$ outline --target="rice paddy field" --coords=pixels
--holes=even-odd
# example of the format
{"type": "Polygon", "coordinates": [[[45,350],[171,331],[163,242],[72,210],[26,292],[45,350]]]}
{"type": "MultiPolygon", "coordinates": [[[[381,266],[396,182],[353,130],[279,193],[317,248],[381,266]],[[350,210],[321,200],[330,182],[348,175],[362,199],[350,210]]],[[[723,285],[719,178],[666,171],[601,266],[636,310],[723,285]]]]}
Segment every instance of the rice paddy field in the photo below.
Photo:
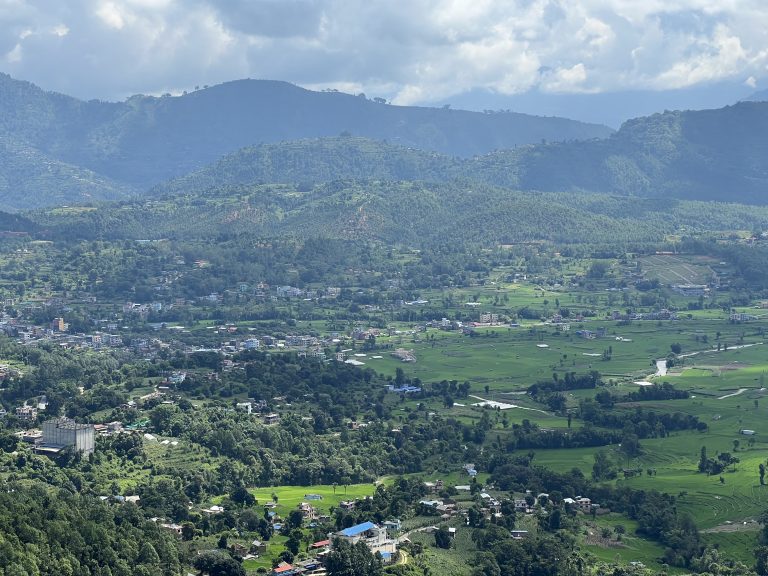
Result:
{"type": "MultiPolygon", "coordinates": [[[[709,543],[715,544],[728,556],[750,564],[759,526],[754,520],[768,508],[768,486],[760,486],[758,467],[768,461],[768,400],[764,374],[768,371],[768,341],[763,336],[766,320],[761,317],[749,323],[731,323],[724,312],[710,310],[681,314],[679,320],[637,321],[625,326],[611,320],[591,320],[565,333],[548,324],[530,322],[518,327],[484,327],[473,337],[433,329],[407,344],[401,336],[395,346],[413,349],[417,362],[404,364],[386,355],[367,363],[381,371],[393,373],[400,366],[408,376],[431,382],[444,379],[472,382],[471,398],[459,400],[449,410],[438,399],[426,402],[429,410],[471,421],[482,416],[481,399],[499,403],[492,412],[496,428],[489,437],[504,437],[501,418],[515,424],[527,419],[545,428],[566,428],[566,418],[548,412],[524,393],[526,388],[540,379],[551,379],[553,372],[599,370],[608,389],[618,394],[638,389],[639,383],[667,382],[690,393],[689,399],[629,403],[624,407],[695,415],[708,426],[707,432],[673,432],[666,438],[641,440],[642,455],[628,460],[617,445],[605,448],[619,468],[653,468],[656,473],[615,480],[639,489],[654,489],[677,496],[677,510],[691,515],[709,543]],[[697,472],[697,467],[702,446],[710,457],[727,451],[740,461],[716,477],[697,472]],[[680,344],[681,352],[669,370],[658,372],[657,360],[667,358],[673,344],[680,344]],[[605,336],[593,339],[578,338],[575,329],[605,330],[605,336]],[[610,360],[604,360],[604,352],[610,348],[610,360]],[[744,435],[743,430],[755,431],[755,435],[744,435]]],[[[629,529],[620,546],[585,537],[582,545],[599,559],[643,562],[646,566],[654,566],[663,551],[658,545],[634,536],[628,519],[617,516],[613,519],[597,518],[596,530],[608,523],[623,523],[629,529]]],[[[577,467],[590,476],[596,449],[536,450],[535,462],[560,471],[577,467]]],[[[568,392],[569,406],[576,407],[580,399],[594,397],[595,389],[568,392]]],[[[576,418],[571,426],[582,425],[576,418]]]]}

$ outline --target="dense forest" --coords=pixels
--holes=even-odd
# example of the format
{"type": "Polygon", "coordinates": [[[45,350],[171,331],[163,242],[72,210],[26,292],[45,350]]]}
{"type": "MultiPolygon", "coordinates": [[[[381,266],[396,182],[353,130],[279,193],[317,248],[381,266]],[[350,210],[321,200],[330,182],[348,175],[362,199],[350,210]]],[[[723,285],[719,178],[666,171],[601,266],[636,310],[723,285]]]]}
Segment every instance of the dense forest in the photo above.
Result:
{"type": "Polygon", "coordinates": [[[334,136],[346,131],[374,138],[388,138],[405,145],[454,154],[471,155],[527,143],[608,136],[610,128],[558,118],[545,118],[511,113],[495,114],[387,105],[377,100],[335,92],[312,92],[284,82],[244,80],[196,90],[174,97],[134,96],[122,102],[83,101],[41,89],[3,74],[0,78],[0,104],[6,112],[0,120],[0,145],[4,150],[0,167],[0,190],[4,199],[1,209],[81,202],[89,198],[113,200],[199,168],[243,146],[309,137],[334,136]]]}
{"type": "Polygon", "coordinates": [[[323,238],[350,240],[376,240],[394,244],[428,247],[444,246],[448,237],[453,243],[486,246],[524,242],[549,241],[561,244],[606,244],[609,238],[616,250],[637,251],[640,246],[663,243],[666,236],[684,227],[690,234],[731,229],[761,230],[768,213],[765,209],[734,204],[693,202],[664,198],[652,199],[547,193],[529,194],[489,186],[455,183],[434,184],[404,181],[340,180],[305,188],[292,185],[236,185],[105,205],[92,209],[62,208],[28,214],[53,238],[123,239],[202,238],[214,236],[222,240],[233,236],[323,238]]]}

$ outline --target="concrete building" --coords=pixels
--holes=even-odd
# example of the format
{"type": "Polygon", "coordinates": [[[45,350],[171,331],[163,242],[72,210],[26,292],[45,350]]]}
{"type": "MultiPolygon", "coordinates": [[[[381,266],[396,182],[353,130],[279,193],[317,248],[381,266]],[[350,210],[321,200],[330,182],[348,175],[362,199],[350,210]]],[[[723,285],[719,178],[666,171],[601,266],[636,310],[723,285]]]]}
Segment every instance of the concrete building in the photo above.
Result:
{"type": "Polygon", "coordinates": [[[68,418],[57,418],[43,423],[43,428],[42,441],[37,448],[38,451],[53,453],[58,453],[63,449],[71,446],[76,450],[88,455],[94,452],[95,442],[95,429],[93,425],[87,424],[80,424],[68,418]]]}
{"type": "Polygon", "coordinates": [[[371,522],[366,522],[337,532],[333,535],[329,535],[329,539],[338,538],[346,540],[353,544],[363,541],[373,553],[379,552],[383,554],[387,553],[391,554],[397,551],[395,541],[388,538],[386,529],[371,522]]]}

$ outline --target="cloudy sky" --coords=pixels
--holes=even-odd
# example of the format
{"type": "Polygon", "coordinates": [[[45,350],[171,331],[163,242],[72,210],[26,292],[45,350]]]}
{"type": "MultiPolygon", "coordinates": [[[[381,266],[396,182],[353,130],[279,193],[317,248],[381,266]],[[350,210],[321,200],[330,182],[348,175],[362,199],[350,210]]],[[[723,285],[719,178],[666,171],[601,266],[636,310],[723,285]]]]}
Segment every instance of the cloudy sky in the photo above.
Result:
{"type": "Polygon", "coordinates": [[[173,92],[245,77],[287,80],[310,88],[330,87],[387,98],[400,105],[436,102],[477,89],[506,96],[534,91],[547,94],[584,94],[644,90],[675,90],[727,82],[748,88],[765,88],[768,83],[768,11],[763,0],[0,0],[0,71],[50,89],[84,98],[121,99],[131,94],[173,92]]]}

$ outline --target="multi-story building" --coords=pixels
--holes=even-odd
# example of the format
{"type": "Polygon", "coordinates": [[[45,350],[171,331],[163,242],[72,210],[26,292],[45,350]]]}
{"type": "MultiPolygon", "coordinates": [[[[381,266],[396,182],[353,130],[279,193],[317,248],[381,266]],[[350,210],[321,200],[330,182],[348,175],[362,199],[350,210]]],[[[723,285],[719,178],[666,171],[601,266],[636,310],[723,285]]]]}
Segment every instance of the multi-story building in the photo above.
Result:
{"type": "Polygon", "coordinates": [[[42,441],[37,448],[39,451],[56,453],[70,446],[86,455],[93,453],[95,445],[95,429],[93,425],[87,424],[80,424],[68,418],[58,418],[43,422],[43,428],[42,441]]]}

